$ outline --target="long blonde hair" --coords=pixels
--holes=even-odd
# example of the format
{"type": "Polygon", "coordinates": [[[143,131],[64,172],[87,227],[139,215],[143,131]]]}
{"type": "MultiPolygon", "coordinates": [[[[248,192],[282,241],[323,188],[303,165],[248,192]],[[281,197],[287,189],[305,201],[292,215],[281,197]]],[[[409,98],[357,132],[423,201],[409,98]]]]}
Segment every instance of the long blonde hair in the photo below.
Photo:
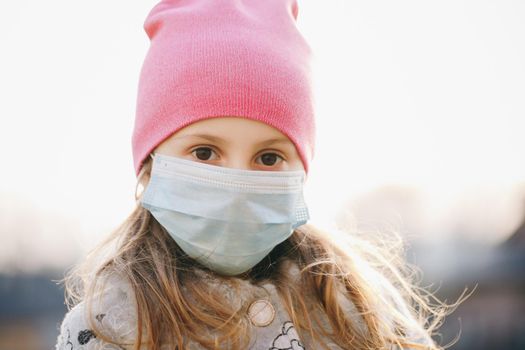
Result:
{"type": "MultiPolygon", "coordinates": [[[[384,240],[372,242],[352,234],[337,237],[310,224],[297,227],[289,239],[278,245],[268,256],[244,276],[252,282],[270,281],[274,284],[298,333],[320,342],[327,339],[345,349],[384,349],[396,346],[400,348],[443,349],[440,345],[416,344],[414,335],[424,338],[434,334],[446,315],[462,301],[447,306],[418,285],[418,270],[405,262],[402,257],[403,246],[400,239],[380,245],[384,240]],[[341,306],[341,294],[353,303],[367,331],[363,331],[341,306]],[[290,283],[285,270],[288,265],[283,261],[292,259],[300,268],[300,284],[290,283]],[[380,284],[364,273],[365,269],[379,271],[378,276],[385,276],[380,284]],[[328,327],[307,308],[314,306],[328,319],[328,327]],[[392,298],[381,298],[387,289],[391,291],[392,298]]],[[[133,289],[137,311],[137,336],[133,347],[137,350],[144,344],[151,350],[159,350],[167,339],[175,343],[173,348],[185,349],[188,338],[208,349],[230,348],[245,349],[249,340],[249,326],[245,306],[237,307],[225,301],[224,295],[209,288],[193,272],[198,264],[186,256],[166,231],[139,202],[140,196],[135,191],[136,207],[126,220],[88,254],[86,259],[72,268],[60,282],[65,283],[66,301],[69,309],[83,300],[90,307],[103,276],[116,271],[128,280],[133,289]]],[[[137,185],[146,186],[149,181],[152,163],[149,157],[140,171],[137,185]]],[[[116,341],[99,330],[88,311],[90,322],[96,337],[116,345],[116,341]]],[[[232,290],[240,287],[232,282],[232,290]]],[[[216,276],[226,282],[229,278],[216,276]]]]}

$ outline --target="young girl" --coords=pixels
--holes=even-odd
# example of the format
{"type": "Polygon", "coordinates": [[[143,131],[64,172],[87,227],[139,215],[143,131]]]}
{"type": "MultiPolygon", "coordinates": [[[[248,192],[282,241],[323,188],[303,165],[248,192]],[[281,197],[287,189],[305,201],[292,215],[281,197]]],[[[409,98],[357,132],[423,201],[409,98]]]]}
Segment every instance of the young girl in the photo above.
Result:
{"type": "Polygon", "coordinates": [[[165,0],[154,6],[144,25],[151,42],[140,76],[136,118],[132,141],[137,183],[143,190],[136,196],[137,206],[128,218],[77,267],[65,279],[69,311],[62,323],[55,349],[441,349],[430,337],[445,316],[446,306],[430,307],[428,294],[422,295],[398,256],[381,254],[379,248],[342,231],[326,232],[307,223],[310,215],[302,193],[314,151],[315,122],[309,64],[312,51],[295,26],[299,8],[295,0],[165,0]]]}

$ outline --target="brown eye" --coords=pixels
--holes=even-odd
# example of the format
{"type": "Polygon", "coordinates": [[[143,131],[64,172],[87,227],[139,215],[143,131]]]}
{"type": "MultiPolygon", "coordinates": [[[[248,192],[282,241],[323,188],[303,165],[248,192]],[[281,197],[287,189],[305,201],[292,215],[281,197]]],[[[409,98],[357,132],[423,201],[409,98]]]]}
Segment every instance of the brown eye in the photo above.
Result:
{"type": "Polygon", "coordinates": [[[260,157],[263,164],[267,166],[272,166],[278,163],[279,159],[283,159],[282,157],[275,153],[265,153],[260,157]]]}
{"type": "Polygon", "coordinates": [[[207,147],[199,147],[192,151],[193,154],[200,160],[210,160],[210,158],[212,155],[214,151],[211,148],[207,147]]]}

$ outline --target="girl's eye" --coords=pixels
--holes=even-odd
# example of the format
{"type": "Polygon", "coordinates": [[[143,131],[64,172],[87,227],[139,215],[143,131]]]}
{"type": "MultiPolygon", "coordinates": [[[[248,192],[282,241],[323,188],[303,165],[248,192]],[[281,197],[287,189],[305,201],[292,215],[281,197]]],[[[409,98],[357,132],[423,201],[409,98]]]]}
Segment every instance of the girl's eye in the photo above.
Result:
{"type": "Polygon", "coordinates": [[[257,159],[259,159],[260,158],[263,164],[267,166],[272,166],[279,162],[279,158],[281,161],[284,160],[282,157],[275,153],[266,153],[262,155],[257,159]]]}
{"type": "Polygon", "coordinates": [[[210,158],[214,152],[211,148],[207,147],[198,147],[192,151],[192,155],[193,154],[200,160],[210,160],[210,158]]]}

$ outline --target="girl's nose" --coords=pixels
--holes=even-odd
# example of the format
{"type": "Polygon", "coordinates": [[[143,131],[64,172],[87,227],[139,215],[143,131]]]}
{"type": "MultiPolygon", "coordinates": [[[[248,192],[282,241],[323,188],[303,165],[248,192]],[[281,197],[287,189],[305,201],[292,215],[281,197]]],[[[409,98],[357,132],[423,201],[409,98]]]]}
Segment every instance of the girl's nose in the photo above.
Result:
{"type": "Polygon", "coordinates": [[[249,160],[239,157],[231,157],[224,162],[223,165],[225,167],[237,169],[248,170],[252,170],[251,165],[249,160]]]}

